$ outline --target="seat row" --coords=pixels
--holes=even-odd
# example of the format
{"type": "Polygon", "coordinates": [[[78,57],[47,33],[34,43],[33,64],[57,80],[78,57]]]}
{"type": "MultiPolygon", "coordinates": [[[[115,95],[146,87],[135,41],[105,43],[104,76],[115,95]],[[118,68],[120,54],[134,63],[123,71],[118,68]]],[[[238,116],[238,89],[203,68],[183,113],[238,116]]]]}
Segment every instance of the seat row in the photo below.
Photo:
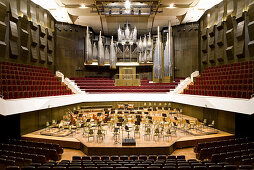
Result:
{"type": "Polygon", "coordinates": [[[47,73],[41,72],[36,72],[20,71],[14,70],[2,69],[1,72],[2,70],[2,74],[12,75],[16,75],[31,76],[43,76],[41,77],[50,76],[55,76],[50,72],[45,72],[47,73]]]}
{"type": "Polygon", "coordinates": [[[235,68],[238,69],[238,67],[246,66],[247,65],[253,65],[254,63],[254,61],[244,61],[246,62],[242,62],[230,64],[223,65],[211,67],[209,67],[204,71],[209,71],[221,69],[228,68],[231,70],[235,68]]]}
{"type": "Polygon", "coordinates": [[[216,147],[224,145],[228,145],[239,144],[251,142],[254,140],[250,138],[245,137],[247,138],[238,138],[223,140],[208,142],[203,142],[197,143],[197,144],[194,148],[194,152],[197,153],[199,153],[202,148],[215,147],[216,147]]]}
{"type": "Polygon", "coordinates": [[[47,85],[43,86],[37,85],[3,85],[1,88],[2,91],[14,91],[12,92],[21,91],[35,91],[52,90],[67,90],[66,87],[67,86],[59,85],[47,85]]]}
{"type": "Polygon", "coordinates": [[[41,86],[50,85],[61,85],[61,81],[60,83],[59,80],[38,81],[36,80],[21,80],[11,79],[8,79],[4,80],[0,80],[1,83],[2,81],[2,85],[37,85],[41,86]]]}
{"type": "Polygon", "coordinates": [[[30,68],[32,67],[26,67],[30,65],[22,66],[24,65],[18,66],[14,66],[2,65],[0,62],[0,69],[3,70],[8,70],[6,69],[10,70],[21,71],[30,72],[37,73],[41,72],[46,73],[51,73],[51,71],[46,68],[40,67],[30,68]]]}
{"type": "Polygon", "coordinates": [[[198,78],[195,80],[200,81],[208,80],[207,81],[211,80],[213,81],[220,80],[235,79],[233,80],[246,79],[253,79],[253,74],[243,74],[227,75],[222,75],[218,74],[220,75],[207,76],[203,76],[197,77],[198,78]]]}
{"type": "Polygon", "coordinates": [[[253,84],[253,80],[254,80],[253,78],[248,78],[250,79],[241,79],[237,80],[235,79],[219,80],[208,80],[204,81],[202,80],[203,81],[199,80],[195,81],[195,85],[221,85],[236,84],[253,84]]]}
{"type": "Polygon", "coordinates": [[[215,73],[211,72],[206,73],[202,73],[202,77],[209,77],[217,75],[217,76],[220,75],[240,75],[238,74],[242,75],[245,74],[249,74],[253,73],[253,69],[241,69],[239,70],[231,70],[216,72],[215,73]]]}
{"type": "Polygon", "coordinates": [[[190,86],[190,88],[188,89],[195,90],[199,90],[197,89],[203,90],[201,89],[205,90],[203,89],[212,90],[224,90],[222,91],[227,90],[225,91],[230,90],[245,90],[243,91],[252,90],[254,85],[254,84],[233,84],[219,85],[215,85],[209,84],[211,85],[205,84],[207,85],[198,85],[190,86]]]}
{"type": "Polygon", "coordinates": [[[6,80],[4,79],[9,79],[24,80],[29,80],[44,81],[57,81],[58,79],[52,76],[36,76],[22,75],[6,74],[2,74],[1,77],[1,79],[6,80]]]}
{"type": "Polygon", "coordinates": [[[197,95],[209,96],[224,97],[239,98],[243,98],[250,99],[252,95],[253,93],[254,95],[254,92],[252,91],[245,91],[231,90],[227,91],[223,90],[225,91],[219,90],[221,91],[217,90],[199,90],[201,89],[195,90],[185,89],[184,92],[184,94],[197,95]]]}

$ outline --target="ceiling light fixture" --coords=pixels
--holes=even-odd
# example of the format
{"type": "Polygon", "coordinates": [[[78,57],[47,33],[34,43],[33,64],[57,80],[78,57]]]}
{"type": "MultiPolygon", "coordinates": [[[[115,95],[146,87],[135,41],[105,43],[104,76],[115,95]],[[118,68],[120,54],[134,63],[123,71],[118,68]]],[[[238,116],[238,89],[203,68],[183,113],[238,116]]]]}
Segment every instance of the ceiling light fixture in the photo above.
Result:
{"type": "Polygon", "coordinates": [[[83,4],[78,8],[87,8],[85,4],[83,4]]]}
{"type": "Polygon", "coordinates": [[[176,8],[175,5],[176,4],[171,3],[173,4],[171,4],[166,8],[176,8]]]}

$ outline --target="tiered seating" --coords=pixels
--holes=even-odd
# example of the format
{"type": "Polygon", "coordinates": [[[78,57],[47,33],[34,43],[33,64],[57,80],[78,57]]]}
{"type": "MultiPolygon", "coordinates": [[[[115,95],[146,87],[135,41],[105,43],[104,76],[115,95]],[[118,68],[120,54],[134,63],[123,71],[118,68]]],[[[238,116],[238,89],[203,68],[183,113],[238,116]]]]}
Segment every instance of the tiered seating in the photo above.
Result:
{"type": "Polygon", "coordinates": [[[0,65],[1,74],[0,81],[0,94],[3,95],[4,99],[12,99],[21,98],[38,97],[49,96],[64,95],[68,95],[73,93],[68,89],[65,85],[61,84],[60,80],[54,76],[52,72],[46,68],[40,67],[14,63],[2,62],[0,65]]]}
{"type": "Polygon", "coordinates": [[[115,86],[114,84],[114,80],[110,78],[97,78],[89,77],[86,77],[82,78],[71,78],[71,80],[74,80],[80,88],[81,90],[85,90],[87,92],[168,92],[176,87],[182,78],[177,78],[175,83],[149,83],[149,80],[145,79],[142,79],[141,81],[141,85],[139,86],[115,86]]]}
{"type": "Polygon", "coordinates": [[[248,139],[244,138],[239,138],[241,139],[234,139],[219,141],[214,142],[200,143],[196,146],[194,150],[196,153],[197,159],[202,160],[206,159],[210,159],[213,162],[227,162],[231,164],[237,164],[235,165],[245,164],[249,164],[253,163],[254,159],[254,142],[248,139]]]}
{"type": "Polygon", "coordinates": [[[46,143],[36,142],[21,140],[9,140],[5,142],[0,144],[0,169],[3,169],[3,167],[8,166],[27,166],[32,164],[30,163],[38,163],[42,164],[47,162],[51,160],[57,161],[61,159],[61,154],[63,153],[63,149],[60,145],[56,144],[46,143]]]}
{"type": "MultiPolygon", "coordinates": [[[[58,163],[56,162],[50,162],[43,164],[39,164],[33,165],[26,167],[21,168],[21,170],[27,170],[28,168],[33,169],[58,169],[63,170],[67,169],[72,170],[95,170],[99,169],[104,170],[143,170],[147,169],[152,170],[159,170],[163,169],[168,170],[175,170],[179,169],[184,170],[217,170],[228,169],[232,170],[237,169],[252,169],[252,164],[246,165],[241,165],[237,166],[235,165],[231,165],[225,162],[218,163],[214,163],[209,161],[200,161],[193,159],[186,160],[184,155],[180,156],[152,155],[141,155],[121,156],[115,155],[113,156],[85,156],[81,157],[79,156],[74,156],[72,161],[67,160],[63,160],[58,163]]],[[[20,170],[19,167],[12,167],[8,166],[7,170],[20,170]],[[12,168],[18,168],[16,169],[10,169],[12,168]]]]}
{"type": "Polygon", "coordinates": [[[209,68],[204,71],[196,80],[193,85],[191,85],[186,89],[184,90],[184,94],[198,95],[213,96],[227,97],[240,98],[251,98],[251,96],[254,92],[254,77],[253,79],[254,73],[253,74],[254,65],[254,61],[247,61],[249,62],[244,62],[227,65],[218,66],[209,68]]]}

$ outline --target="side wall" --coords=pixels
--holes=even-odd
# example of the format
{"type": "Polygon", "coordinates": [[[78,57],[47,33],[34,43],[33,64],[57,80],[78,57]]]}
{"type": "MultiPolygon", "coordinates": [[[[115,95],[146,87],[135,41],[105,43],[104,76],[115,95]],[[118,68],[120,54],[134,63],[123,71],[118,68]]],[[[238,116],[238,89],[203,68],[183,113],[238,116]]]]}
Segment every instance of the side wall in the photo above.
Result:
{"type": "Polygon", "coordinates": [[[254,54],[251,52],[253,47],[249,44],[251,40],[251,34],[254,31],[251,27],[251,32],[248,28],[248,24],[253,20],[254,15],[253,11],[254,5],[248,6],[253,0],[223,0],[222,2],[207,11],[203,15],[200,20],[200,50],[202,66],[202,71],[208,67],[234,63],[238,62],[245,61],[253,60],[254,54]]]}

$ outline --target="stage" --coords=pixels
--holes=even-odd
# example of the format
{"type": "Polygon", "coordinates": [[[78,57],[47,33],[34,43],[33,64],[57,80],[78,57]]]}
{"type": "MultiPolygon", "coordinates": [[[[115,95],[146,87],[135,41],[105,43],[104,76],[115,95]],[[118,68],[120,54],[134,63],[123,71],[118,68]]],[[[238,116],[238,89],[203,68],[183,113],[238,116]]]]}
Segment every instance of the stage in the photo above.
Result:
{"type": "MultiPolygon", "coordinates": [[[[139,134],[135,133],[134,126],[136,125],[129,125],[129,137],[127,132],[124,128],[119,130],[120,131],[117,137],[114,134],[114,128],[110,128],[110,126],[106,126],[103,130],[103,137],[98,137],[97,133],[88,138],[88,134],[85,134],[83,129],[76,130],[71,133],[68,129],[48,128],[33,132],[22,136],[22,139],[36,141],[52,143],[57,143],[64,147],[68,148],[79,149],[87,155],[115,155],[117,152],[117,155],[130,155],[134,154],[140,155],[144,154],[147,155],[151,154],[162,155],[167,155],[171,154],[174,150],[178,148],[191,147],[195,146],[198,142],[213,141],[234,138],[234,135],[229,133],[225,132],[206,126],[190,127],[186,128],[183,124],[178,124],[175,131],[172,131],[169,136],[162,134],[155,135],[155,128],[151,127],[151,134],[147,134],[146,130],[147,130],[145,123],[140,124],[139,134]],[[122,139],[129,138],[135,138],[136,146],[122,146],[122,139]]],[[[184,120],[188,119],[191,123],[196,119],[185,115],[178,114],[177,116],[172,116],[171,120],[176,117],[180,120],[184,120]]],[[[98,132],[96,129],[93,131],[98,132]]]]}

